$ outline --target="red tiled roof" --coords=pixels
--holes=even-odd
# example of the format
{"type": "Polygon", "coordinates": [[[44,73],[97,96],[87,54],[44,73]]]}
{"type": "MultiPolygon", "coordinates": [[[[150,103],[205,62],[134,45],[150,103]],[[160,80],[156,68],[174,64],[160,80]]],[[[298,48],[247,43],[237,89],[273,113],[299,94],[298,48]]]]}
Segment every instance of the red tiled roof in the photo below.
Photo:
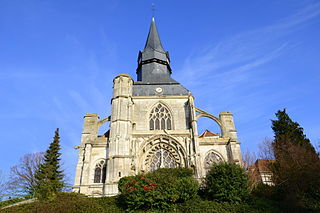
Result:
{"type": "Polygon", "coordinates": [[[208,130],[205,130],[199,137],[199,138],[214,137],[219,136],[219,134],[214,133],[208,130]]]}

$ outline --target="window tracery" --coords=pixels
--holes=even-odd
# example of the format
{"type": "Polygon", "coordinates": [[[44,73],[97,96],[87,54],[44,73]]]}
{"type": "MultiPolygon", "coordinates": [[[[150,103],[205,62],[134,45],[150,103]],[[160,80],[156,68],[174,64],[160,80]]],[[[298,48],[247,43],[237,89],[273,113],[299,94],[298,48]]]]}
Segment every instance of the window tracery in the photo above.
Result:
{"type": "Polygon", "coordinates": [[[156,170],[160,168],[175,168],[180,167],[181,163],[180,157],[176,150],[171,147],[170,145],[163,143],[164,144],[161,143],[157,144],[151,148],[147,155],[146,162],[146,167],[148,171],[152,171],[156,170]]]}
{"type": "Polygon", "coordinates": [[[163,104],[159,103],[152,110],[150,114],[149,119],[150,130],[161,130],[165,129],[170,130],[172,129],[172,117],[169,111],[163,104]]]}
{"type": "Polygon", "coordinates": [[[174,158],[172,154],[166,150],[164,150],[160,149],[153,155],[150,161],[150,166],[149,170],[152,171],[153,171],[159,168],[176,168],[176,166],[177,166],[174,158]]]}
{"type": "Polygon", "coordinates": [[[94,183],[105,183],[106,175],[106,164],[104,160],[101,160],[96,166],[94,172],[94,183]]]}
{"type": "Polygon", "coordinates": [[[222,157],[213,151],[208,154],[207,155],[205,158],[204,165],[205,163],[204,167],[207,173],[209,171],[214,163],[218,163],[223,161],[222,157]]]}

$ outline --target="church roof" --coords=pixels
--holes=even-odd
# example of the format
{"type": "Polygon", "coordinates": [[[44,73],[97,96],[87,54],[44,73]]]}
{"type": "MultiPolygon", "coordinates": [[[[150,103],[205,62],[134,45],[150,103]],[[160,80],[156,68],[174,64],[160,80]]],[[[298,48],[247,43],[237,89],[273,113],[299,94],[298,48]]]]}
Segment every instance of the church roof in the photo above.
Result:
{"type": "Polygon", "coordinates": [[[151,50],[151,51],[155,50],[158,51],[166,53],[162,46],[161,41],[159,36],[158,31],[156,26],[154,17],[153,16],[149,31],[146,43],[144,49],[144,51],[151,50]]]}
{"type": "Polygon", "coordinates": [[[205,138],[216,137],[220,135],[218,134],[214,133],[208,130],[206,130],[198,137],[201,138],[205,138]]]}
{"type": "Polygon", "coordinates": [[[175,96],[188,95],[189,91],[171,77],[172,70],[171,72],[169,53],[163,48],[154,18],[152,18],[151,24],[149,30],[148,36],[146,41],[145,46],[143,51],[139,51],[138,61],[137,76],[137,81],[134,82],[133,93],[134,96],[152,96],[163,95],[168,96],[173,95],[175,96]],[[156,92],[161,88],[162,93],[156,92]]]}

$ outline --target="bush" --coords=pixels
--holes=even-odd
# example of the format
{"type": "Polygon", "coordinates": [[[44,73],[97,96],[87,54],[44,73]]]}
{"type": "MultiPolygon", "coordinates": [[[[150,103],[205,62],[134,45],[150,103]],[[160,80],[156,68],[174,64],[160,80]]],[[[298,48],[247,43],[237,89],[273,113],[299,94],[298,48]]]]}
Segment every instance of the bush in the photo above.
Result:
{"type": "Polygon", "coordinates": [[[192,170],[184,168],[180,168],[176,169],[159,169],[153,172],[147,174],[121,178],[119,182],[119,191],[121,192],[119,199],[120,204],[125,208],[130,210],[141,209],[169,209],[173,204],[184,202],[196,196],[199,187],[197,181],[192,176],[192,170]]]}
{"type": "Polygon", "coordinates": [[[275,200],[279,199],[279,195],[278,195],[274,186],[266,185],[268,184],[258,183],[253,189],[251,193],[255,196],[268,199],[269,200],[275,200]]]}
{"type": "Polygon", "coordinates": [[[192,198],[197,195],[199,189],[199,185],[197,181],[193,177],[193,170],[186,168],[172,168],[170,169],[166,168],[162,168],[148,174],[145,176],[158,183],[162,194],[166,197],[168,204],[172,201],[175,203],[181,203],[186,201],[192,198]]]}
{"type": "Polygon", "coordinates": [[[306,193],[303,194],[301,199],[303,203],[302,206],[306,207],[307,208],[316,210],[320,211],[320,189],[318,188],[314,188],[316,189],[311,189],[306,193]]]}
{"type": "Polygon", "coordinates": [[[231,163],[224,162],[222,163],[214,164],[207,174],[205,178],[203,187],[204,195],[207,199],[216,201],[221,202],[238,203],[244,200],[248,197],[249,193],[249,183],[248,178],[243,168],[238,165],[231,163]]]}
{"type": "MultiPolygon", "coordinates": [[[[55,199],[50,201],[46,200],[39,200],[32,203],[16,206],[1,210],[0,212],[15,213],[34,213],[32,212],[51,213],[63,212],[70,213],[113,213],[120,213],[125,211],[117,206],[116,197],[103,197],[97,198],[87,197],[84,195],[76,193],[58,193],[55,199]]],[[[281,210],[278,206],[278,201],[270,201],[266,199],[252,197],[248,202],[236,204],[232,204],[224,202],[219,202],[203,200],[198,196],[196,196],[191,199],[183,203],[174,203],[171,207],[163,212],[174,213],[240,213],[267,213],[290,212],[296,212],[298,211],[289,211],[286,209],[281,210]]],[[[139,210],[136,212],[160,212],[162,210],[150,209],[150,211],[139,210]]],[[[309,212],[303,209],[299,212],[309,212]]]]}
{"type": "Polygon", "coordinates": [[[150,179],[149,179],[144,176],[130,176],[132,177],[127,177],[120,179],[119,184],[119,191],[122,193],[119,197],[119,201],[121,205],[128,209],[146,209],[156,207],[158,204],[157,200],[161,200],[161,195],[159,192],[160,190],[157,183],[155,183],[150,179]]]}
{"type": "Polygon", "coordinates": [[[180,213],[237,213],[278,213],[283,212],[278,206],[276,201],[272,201],[265,199],[255,198],[253,197],[246,202],[234,204],[229,203],[225,202],[218,202],[214,201],[204,200],[200,198],[195,198],[186,202],[181,204],[177,204],[171,212],[180,213]]]}

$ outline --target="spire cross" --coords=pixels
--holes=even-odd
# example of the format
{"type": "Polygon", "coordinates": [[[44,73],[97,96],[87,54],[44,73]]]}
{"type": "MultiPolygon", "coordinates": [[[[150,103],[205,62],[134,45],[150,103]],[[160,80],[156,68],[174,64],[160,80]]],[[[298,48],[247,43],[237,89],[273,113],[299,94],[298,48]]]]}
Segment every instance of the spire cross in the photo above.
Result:
{"type": "Polygon", "coordinates": [[[155,15],[155,9],[156,11],[155,7],[155,3],[151,3],[152,17],[156,16],[155,15]]]}

